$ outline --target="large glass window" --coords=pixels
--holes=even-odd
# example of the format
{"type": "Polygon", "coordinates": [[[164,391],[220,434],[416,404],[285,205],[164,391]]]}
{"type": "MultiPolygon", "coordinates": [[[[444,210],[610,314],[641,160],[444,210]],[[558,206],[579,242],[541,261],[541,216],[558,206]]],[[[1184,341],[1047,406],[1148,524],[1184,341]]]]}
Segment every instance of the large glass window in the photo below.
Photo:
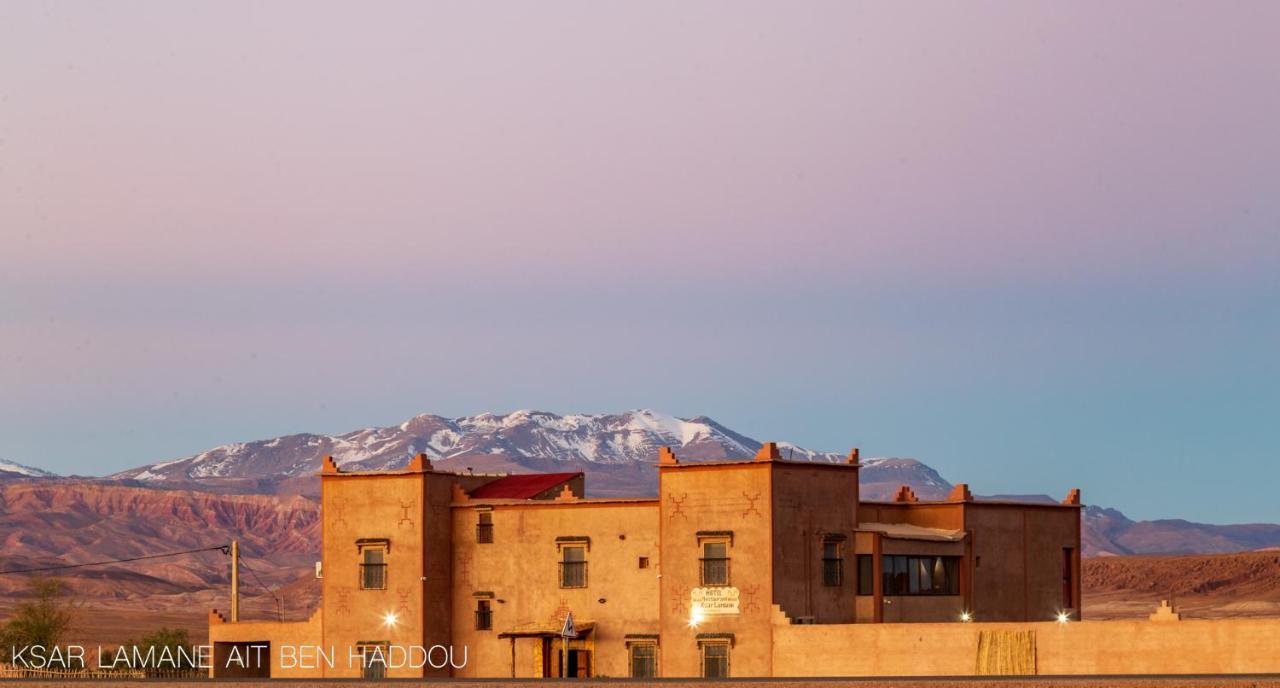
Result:
{"type": "Polygon", "coordinates": [[[882,558],[883,595],[959,595],[959,556],[929,556],[887,555],[882,558]]]}
{"type": "Polygon", "coordinates": [[[586,548],[582,545],[566,545],[561,547],[560,578],[560,588],[582,588],[587,586],[587,563],[585,557],[586,548]]]}
{"type": "Polygon", "coordinates": [[[701,573],[701,586],[730,586],[730,563],[727,540],[712,540],[702,542],[701,573]]]}

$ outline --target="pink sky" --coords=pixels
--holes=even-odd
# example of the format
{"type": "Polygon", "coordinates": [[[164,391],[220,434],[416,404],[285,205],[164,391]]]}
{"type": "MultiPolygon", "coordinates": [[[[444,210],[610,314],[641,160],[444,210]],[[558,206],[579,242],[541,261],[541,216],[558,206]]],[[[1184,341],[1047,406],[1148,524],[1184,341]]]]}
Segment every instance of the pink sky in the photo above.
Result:
{"type": "Polygon", "coordinates": [[[342,430],[426,411],[457,414],[540,406],[556,411],[607,411],[639,406],[715,417],[742,431],[837,450],[863,435],[876,453],[908,454],[993,480],[992,492],[1027,455],[1058,459],[1057,440],[1085,430],[1112,443],[1098,470],[1132,459],[1135,480],[1178,451],[1224,446],[1247,468],[1273,439],[1247,422],[1272,404],[1280,265],[1280,4],[1272,2],[690,3],[249,3],[13,3],[0,4],[0,385],[0,457],[86,472],[75,453],[99,451],[114,468],[195,452],[210,444],[300,430],[342,430]],[[1169,389],[1192,390],[1217,415],[1203,435],[1187,438],[1185,418],[1207,418],[1196,405],[1173,407],[1169,389]],[[1058,424],[1006,433],[1009,415],[1039,402],[1058,424]],[[1131,375],[1129,404],[1111,386],[1131,375]],[[1134,404],[1153,415],[1119,422],[1134,404]]]}

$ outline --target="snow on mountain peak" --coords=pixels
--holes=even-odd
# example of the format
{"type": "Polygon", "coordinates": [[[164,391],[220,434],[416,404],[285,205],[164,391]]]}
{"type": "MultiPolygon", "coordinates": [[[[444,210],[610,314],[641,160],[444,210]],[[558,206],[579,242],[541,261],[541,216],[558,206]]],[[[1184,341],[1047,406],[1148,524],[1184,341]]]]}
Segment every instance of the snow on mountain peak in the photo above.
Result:
{"type": "Polygon", "coordinates": [[[53,477],[55,474],[44,470],[10,461],[0,459],[0,472],[16,474],[28,477],[53,477]]]}
{"type": "Polygon", "coordinates": [[[648,409],[640,409],[623,415],[630,415],[631,419],[627,426],[630,429],[655,433],[665,438],[678,443],[682,446],[692,441],[702,435],[711,435],[710,428],[705,424],[682,420],[673,416],[652,411],[648,409]]]}
{"type": "MultiPolygon", "coordinates": [[[[659,447],[670,446],[688,460],[748,458],[760,448],[759,441],[736,433],[703,416],[686,419],[650,409],[637,409],[615,414],[559,414],[523,408],[503,415],[489,412],[454,419],[423,413],[394,426],[366,428],[339,435],[298,434],[254,442],[226,444],[192,456],[121,472],[112,477],[147,481],[216,478],[274,478],[305,475],[317,471],[324,456],[331,455],[337,464],[352,470],[377,470],[402,467],[417,452],[434,459],[497,454],[539,470],[546,470],[546,462],[571,461],[611,464],[656,462],[659,447]]],[[[807,450],[784,442],[785,452],[795,460],[839,461],[844,455],[807,450]]]]}

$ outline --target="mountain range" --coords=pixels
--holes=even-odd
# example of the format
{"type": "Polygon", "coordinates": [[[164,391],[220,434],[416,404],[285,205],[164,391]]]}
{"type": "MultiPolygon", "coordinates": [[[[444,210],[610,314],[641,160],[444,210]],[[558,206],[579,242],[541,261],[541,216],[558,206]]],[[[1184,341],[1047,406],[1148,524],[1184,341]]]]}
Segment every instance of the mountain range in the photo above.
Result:
{"type": "MultiPolygon", "coordinates": [[[[345,470],[382,470],[403,467],[414,454],[424,453],[444,469],[509,472],[580,471],[588,473],[588,496],[656,495],[657,474],[655,464],[659,447],[672,447],[686,460],[718,460],[753,456],[762,443],[703,416],[683,419],[650,410],[637,410],[616,414],[558,414],[523,410],[504,415],[487,413],[455,419],[425,413],[393,426],[367,428],[337,435],[303,433],[252,442],[222,445],[189,457],[152,464],[113,474],[108,479],[142,486],[284,493],[316,494],[316,475],[324,457],[330,455],[345,470]]],[[[863,486],[870,499],[888,497],[900,484],[910,484],[922,498],[944,496],[951,485],[930,467],[911,458],[864,458],[863,486]]],[[[843,461],[847,454],[816,451],[780,441],[779,446],[787,459],[808,461],[843,461]]]]}
{"type": "MultiPolygon", "coordinates": [[[[587,473],[588,497],[656,495],[657,475],[655,463],[659,447],[671,446],[684,461],[750,457],[762,443],[703,416],[684,419],[645,409],[614,414],[559,414],[525,410],[502,415],[487,413],[455,419],[423,413],[397,425],[367,428],[338,435],[304,433],[257,441],[222,445],[191,456],[147,465],[93,480],[104,485],[227,494],[299,495],[313,497],[319,492],[317,474],[324,456],[330,455],[346,470],[378,470],[402,467],[416,453],[425,453],[440,469],[507,472],[580,471],[587,473]]],[[[1133,521],[1116,509],[1088,506],[1084,518],[1084,551],[1089,556],[1231,552],[1280,546],[1280,526],[1267,524],[1209,525],[1177,520],[1133,521]]],[[[930,466],[911,458],[876,457],[862,459],[861,481],[864,500],[888,500],[900,485],[909,485],[921,499],[943,498],[953,486],[930,466]]],[[[843,461],[846,453],[817,451],[780,441],[783,455],[794,461],[843,461]]],[[[10,462],[0,462],[0,480],[60,480],[48,472],[10,462]]],[[[1042,495],[1003,496],[999,498],[1040,501],[1052,499],[1042,495]]]]}

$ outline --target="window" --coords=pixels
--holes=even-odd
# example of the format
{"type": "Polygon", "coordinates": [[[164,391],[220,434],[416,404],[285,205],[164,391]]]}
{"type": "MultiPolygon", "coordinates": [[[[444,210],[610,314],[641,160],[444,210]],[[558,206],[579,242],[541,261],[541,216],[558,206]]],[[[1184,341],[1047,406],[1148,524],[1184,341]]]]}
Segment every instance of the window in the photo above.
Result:
{"type": "Polygon", "coordinates": [[[492,612],[491,601],[487,599],[478,599],[475,614],[475,630],[492,630],[492,612]]]}
{"type": "Polygon", "coordinates": [[[386,558],[387,548],[383,546],[367,546],[361,548],[360,579],[361,589],[371,590],[376,589],[385,589],[387,580],[386,569],[387,569],[386,558]]]}
{"type": "Polygon", "coordinates": [[[636,642],[629,645],[630,663],[630,676],[634,678],[649,678],[656,677],[657,655],[656,642],[636,642]]]}
{"type": "Polygon", "coordinates": [[[650,567],[650,562],[648,557],[639,557],[638,564],[638,568],[642,569],[646,569],[650,567]]]}
{"type": "Polygon", "coordinates": [[[488,544],[494,542],[493,535],[492,511],[482,511],[478,513],[478,519],[476,527],[476,543],[488,544]]]}
{"type": "Polygon", "coordinates": [[[864,596],[869,596],[874,594],[874,566],[873,555],[867,554],[860,554],[856,556],[857,564],[857,595],[864,596]]]}
{"type": "Polygon", "coordinates": [[[843,585],[843,570],[842,541],[835,538],[826,538],[823,542],[823,585],[830,587],[838,587],[843,585]]]}
{"type": "Polygon", "coordinates": [[[702,677],[707,678],[725,678],[729,676],[729,652],[730,646],[728,642],[706,642],[701,644],[702,664],[702,677]]]}
{"type": "Polygon", "coordinates": [[[360,641],[357,645],[358,651],[361,657],[361,677],[367,679],[385,679],[388,660],[389,641],[360,641]]]}
{"type": "Polygon", "coordinates": [[[702,542],[701,573],[701,586],[730,586],[730,560],[728,554],[728,548],[729,544],[727,540],[712,540],[702,542]]]}
{"type": "Polygon", "coordinates": [[[1076,606],[1074,603],[1074,548],[1068,547],[1063,549],[1062,592],[1062,608],[1068,610],[1072,609],[1076,606]]]}
{"type": "Polygon", "coordinates": [[[919,556],[887,555],[882,558],[882,575],[883,595],[959,595],[959,556],[919,556]]]}
{"type": "Polygon", "coordinates": [[[583,588],[587,586],[587,563],[585,559],[586,546],[582,545],[566,545],[561,548],[562,558],[560,564],[560,588],[583,588]]]}

